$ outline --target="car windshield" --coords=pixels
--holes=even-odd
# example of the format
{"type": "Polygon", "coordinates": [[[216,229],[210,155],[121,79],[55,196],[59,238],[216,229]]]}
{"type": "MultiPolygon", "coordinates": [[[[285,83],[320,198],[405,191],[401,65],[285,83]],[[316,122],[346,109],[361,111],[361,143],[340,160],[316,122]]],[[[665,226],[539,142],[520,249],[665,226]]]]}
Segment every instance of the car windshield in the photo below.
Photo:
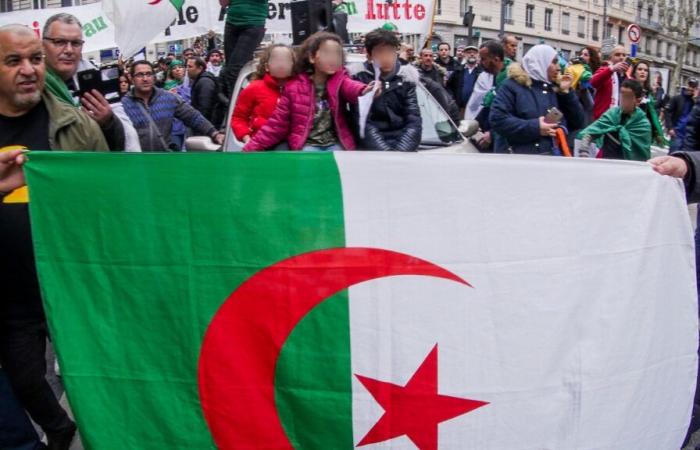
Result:
{"type": "MultiPolygon", "coordinates": [[[[416,90],[422,121],[422,132],[420,149],[425,149],[449,146],[463,141],[463,137],[455,125],[440,105],[421,84],[416,90]]],[[[238,142],[230,129],[227,132],[227,140],[226,151],[233,151],[242,149],[242,143],[238,142]]],[[[249,71],[244,77],[240,84],[240,89],[235,92],[235,98],[237,98],[241,91],[250,83],[253,71],[249,71]]],[[[233,105],[229,112],[229,124],[233,109],[233,105]]]]}

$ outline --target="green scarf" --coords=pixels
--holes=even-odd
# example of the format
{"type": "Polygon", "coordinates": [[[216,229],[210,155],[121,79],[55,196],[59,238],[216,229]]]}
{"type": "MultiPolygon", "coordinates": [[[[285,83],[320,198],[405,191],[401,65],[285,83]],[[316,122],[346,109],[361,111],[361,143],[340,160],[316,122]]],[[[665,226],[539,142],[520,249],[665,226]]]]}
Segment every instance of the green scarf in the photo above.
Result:
{"type": "Polygon", "coordinates": [[[74,100],[72,95],[62,78],[51,69],[47,67],[45,77],[45,88],[55,97],[60,101],[74,107],[78,106],[74,100]]]}
{"type": "Polygon", "coordinates": [[[620,140],[624,156],[626,160],[646,161],[651,158],[651,127],[645,113],[640,108],[636,108],[624,125],[621,125],[622,112],[620,107],[615,107],[610,109],[597,120],[578,134],[579,140],[588,135],[595,138],[603,136],[608,133],[613,133],[617,132],[620,140]]]}

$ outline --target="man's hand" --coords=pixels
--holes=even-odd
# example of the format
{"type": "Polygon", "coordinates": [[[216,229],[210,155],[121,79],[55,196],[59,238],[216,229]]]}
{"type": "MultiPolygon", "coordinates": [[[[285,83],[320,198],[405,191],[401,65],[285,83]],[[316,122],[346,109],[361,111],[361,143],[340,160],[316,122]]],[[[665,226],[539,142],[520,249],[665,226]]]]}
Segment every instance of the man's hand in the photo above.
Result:
{"type": "Polygon", "coordinates": [[[223,145],[225,137],[225,134],[223,133],[217,133],[212,139],[213,142],[219,145],[223,145]]]}
{"type": "Polygon", "coordinates": [[[676,136],[676,134],[674,129],[670,129],[668,132],[668,133],[671,138],[675,138],[676,136]]]}
{"type": "Polygon", "coordinates": [[[539,118],[540,132],[541,136],[547,136],[554,137],[556,134],[556,129],[558,128],[558,124],[554,123],[550,123],[546,122],[545,117],[543,116],[539,118]]]}
{"type": "Polygon", "coordinates": [[[0,152],[0,192],[5,193],[9,193],[25,185],[25,180],[22,167],[27,158],[23,155],[23,150],[11,150],[13,151],[0,152]]]}
{"type": "Polygon", "coordinates": [[[251,136],[249,135],[247,135],[243,137],[242,140],[243,143],[246,144],[251,141],[251,136]]]}
{"type": "Polygon", "coordinates": [[[373,81],[366,85],[366,86],[361,93],[361,95],[365,95],[373,90],[375,83],[374,81],[373,81]]]}
{"type": "Polygon", "coordinates": [[[621,74],[626,72],[629,68],[629,64],[626,63],[628,62],[623,61],[612,66],[612,71],[617,72],[621,74]]]}
{"type": "Polygon", "coordinates": [[[91,92],[86,92],[81,101],[81,103],[84,111],[92,118],[103,128],[109,124],[113,117],[113,113],[109,104],[103,95],[98,91],[93,89],[91,92]]]}
{"type": "Polygon", "coordinates": [[[569,92],[571,88],[573,83],[573,79],[571,75],[569,74],[564,74],[561,78],[559,85],[560,91],[565,94],[569,92]]]}
{"type": "Polygon", "coordinates": [[[229,0],[219,0],[220,6],[223,7],[227,7],[229,4],[229,0]]]}
{"type": "Polygon", "coordinates": [[[489,147],[491,143],[491,136],[490,131],[486,131],[478,142],[479,148],[480,146],[483,150],[489,147]]]}
{"type": "Polygon", "coordinates": [[[682,179],[688,174],[688,166],[686,161],[681,158],[670,156],[660,156],[652,159],[648,161],[655,171],[660,174],[682,179]]]}

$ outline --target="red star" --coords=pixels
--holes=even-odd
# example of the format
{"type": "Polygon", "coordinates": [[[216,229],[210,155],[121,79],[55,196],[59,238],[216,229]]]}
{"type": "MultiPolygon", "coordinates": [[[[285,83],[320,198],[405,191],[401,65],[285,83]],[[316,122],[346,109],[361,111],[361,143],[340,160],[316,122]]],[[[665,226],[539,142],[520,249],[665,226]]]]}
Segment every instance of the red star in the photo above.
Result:
{"type": "Polygon", "coordinates": [[[359,380],[372,395],[385,411],[381,418],[359,443],[358,446],[381,442],[405,435],[421,450],[438,450],[438,424],[469,412],[489,404],[485,402],[442,395],[438,394],[438,366],[437,361],[438,349],[436,344],[405,386],[400,386],[390,383],[356,375],[359,380]]]}

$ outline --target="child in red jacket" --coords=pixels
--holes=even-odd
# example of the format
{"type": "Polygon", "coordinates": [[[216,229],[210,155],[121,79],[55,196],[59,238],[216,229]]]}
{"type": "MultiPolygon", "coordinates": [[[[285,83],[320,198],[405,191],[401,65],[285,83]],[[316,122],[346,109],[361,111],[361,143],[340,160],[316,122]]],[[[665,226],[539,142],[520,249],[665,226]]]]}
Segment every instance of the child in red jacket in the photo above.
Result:
{"type": "Polygon", "coordinates": [[[283,44],[275,44],[266,48],[261,56],[257,70],[253,76],[254,80],[242,91],[238,98],[231,121],[231,126],[237,139],[245,143],[249,142],[256,132],[262,128],[274,111],[278,103],[281,91],[285,83],[293,74],[293,69],[295,61],[295,56],[292,48],[283,44]]]}

